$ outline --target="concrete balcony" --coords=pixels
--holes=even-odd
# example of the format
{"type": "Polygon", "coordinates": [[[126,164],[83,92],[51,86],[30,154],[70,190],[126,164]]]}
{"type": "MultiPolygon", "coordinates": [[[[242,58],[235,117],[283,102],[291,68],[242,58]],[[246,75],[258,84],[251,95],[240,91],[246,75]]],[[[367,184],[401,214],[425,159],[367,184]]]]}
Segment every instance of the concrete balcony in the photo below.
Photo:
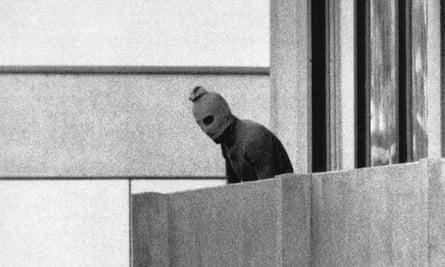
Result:
{"type": "Polygon", "coordinates": [[[287,174],[263,181],[169,194],[147,193],[133,195],[133,266],[394,266],[445,266],[445,160],[427,159],[415,163],[314,174],[287,174]]]}

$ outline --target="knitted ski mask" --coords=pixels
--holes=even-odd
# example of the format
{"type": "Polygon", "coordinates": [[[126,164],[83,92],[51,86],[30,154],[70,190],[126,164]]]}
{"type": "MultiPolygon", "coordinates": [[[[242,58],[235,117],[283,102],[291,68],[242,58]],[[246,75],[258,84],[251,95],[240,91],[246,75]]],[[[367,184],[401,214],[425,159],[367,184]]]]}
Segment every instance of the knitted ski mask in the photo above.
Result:
{"type": "Polygon", "coordinates": [[[216,143],[221,143],[221,137],[226,129],[229,127],[233,120],[233,118],[228,104],[222,96],[215,92],[210,92],[200,86],[196,86],[193,90],[189,98],[193,103],[193,108],[192,110],[194,118],[202,130],[216,143]]]}

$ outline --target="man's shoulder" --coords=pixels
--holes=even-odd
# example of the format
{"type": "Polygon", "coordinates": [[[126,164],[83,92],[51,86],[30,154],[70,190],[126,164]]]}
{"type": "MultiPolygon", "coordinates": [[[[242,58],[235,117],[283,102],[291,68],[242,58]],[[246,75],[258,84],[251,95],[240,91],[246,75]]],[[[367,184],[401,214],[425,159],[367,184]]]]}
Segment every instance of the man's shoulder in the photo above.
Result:
{"type": "Polygon", "coordinates": [[[259,123],[249,120],[242,120],[242,126],[239,133],[239,136],[238,136],[241,140],[243,145],[246,149],[249,146],[260,143],[265,143],[269,142],[269,141],[274,138],[270,138],[275,135],[263,125],[259,123]]]}
{"type": "Polygon", "coordinates": [[[265,126],[257,122],[250,120],[240,120],[241,124],[242,125],[241,130],[245,136],[249,136],[251,135],[255,136],[259,134],[266,134],[271,133],[265,126]]]}

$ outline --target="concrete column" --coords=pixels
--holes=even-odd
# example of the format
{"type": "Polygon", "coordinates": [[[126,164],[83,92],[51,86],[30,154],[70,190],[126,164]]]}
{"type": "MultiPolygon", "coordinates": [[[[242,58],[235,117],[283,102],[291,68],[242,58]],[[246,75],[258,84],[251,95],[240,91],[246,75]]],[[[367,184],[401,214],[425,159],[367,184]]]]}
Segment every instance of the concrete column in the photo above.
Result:
{"type": "Polygon", "coordinates": [[[353,169],[355,165],[355,116],[354,112],[355,106],[355,62],[354,58],[355,26],[354,28],[355,22],[354,12],[355,8],[353,0],[340,1],[340,56],[341,60],[340,73],[341,80],[340,84],[341,96],[341,119],[342,117],[341,132],[342,136],[341,149],[342,153],[341,164],[341,169],[353,169]]]}
{"type": "Polygon", "coordinates": [[[306,173],[311,171],[311,124],[310,103],[311,99],[310,82],[310,38],[309,33],[310,27],[309,22],[310,2],[306,0],[271,0],[271,64],[270,74],[271,84],[271,128],[278,136],[288,152],[296,173],[306,173]]]}
{"type": "Polygon", "coordinates": [[[425,0],[427,3],[427,61],[426,95],[427,109],[427,116],[426,123],[428,138],[428,157],[440,157],[442,145],[441,142],[441,123],[442,119],[441,112],[441,50],[440,19],[440,0],[425,0]]]}

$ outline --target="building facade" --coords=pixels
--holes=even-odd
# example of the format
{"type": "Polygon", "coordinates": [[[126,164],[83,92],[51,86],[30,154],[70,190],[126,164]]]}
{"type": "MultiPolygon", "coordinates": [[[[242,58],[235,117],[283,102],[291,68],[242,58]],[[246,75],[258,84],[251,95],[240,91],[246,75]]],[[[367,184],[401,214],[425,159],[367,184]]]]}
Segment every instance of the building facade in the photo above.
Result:
{"type": "Polygon", "coordinates": [[[271,67],[272,121],[274,129],[284,141],[296,165],[297,172],[304,172],[346,169],[413,161],[426,157],[442,157],[444,152],[443,115],[443,102],[441,60],[441,1],[383,1],[379,0],[359,1],[304,1],[271,1],[271,67]]]}

